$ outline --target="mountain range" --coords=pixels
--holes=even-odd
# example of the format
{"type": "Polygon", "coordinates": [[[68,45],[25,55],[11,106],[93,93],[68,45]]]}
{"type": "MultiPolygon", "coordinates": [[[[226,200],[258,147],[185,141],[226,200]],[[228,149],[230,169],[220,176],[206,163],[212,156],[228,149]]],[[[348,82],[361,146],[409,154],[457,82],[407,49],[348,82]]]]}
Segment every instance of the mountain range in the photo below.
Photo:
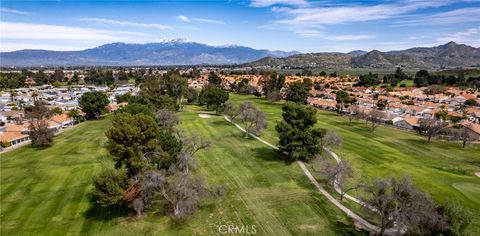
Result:
{"type": "Polygon", "coordinates": [[[156,43],[135,44],[119,43],[106,44],[95,48],[78,51],[60,51],[34,50],[28,49],[10,52],[0,52],[0,66],[58,66],[69,65],[78,66],[82,65],[93,66],[128,66],[161,65],[193,65],[212,64],[216,65],[235,64],[249,62],[265,57],[284,57],[300,53],[294,51],[292,52],[261,50],[236,45],[222,46],[211,46],[204,44],[175,39],[156,43]]]}
{"type": "Polygon", "coordinates": [[[369,52],[357,50],[346,53],[301,53],[294,51],[287,52],[281,51],[260,50],[247,47],[233,45],[229,46],[214,46],[181,40],[172,40],[163,42],[139,44],[113,43],[89,49],[78,51],[55,51],[26,49],[17,51],[0,53],[0,65],[4,67],[13,66],[136,66],[163,65],[234,65],[267,68],[306,68],[304,67],[331,69],[362,68],[373,68],[390,69],[400,66],[412,69],[433,69],[467,67],[480,67],[480,49],[466,45],[452,42],[434,47],[418,47],[405,50],[382,52],[375,50],[369,52]]]}
{"type": "Polygon", "coordinates": [[[450,42],[446,44],[433,47],[418,47],[405,50],[397,51],[382,52],[375,50],[368,52],[358,50],[347,53],[315,53],[299,54],[281,58],[266,57],[256,61],[245,64],[244,66],[259,67],[303,68],[307,67],[331,69],[354,68],[385,69],[391,69],[397,67],[404,67],[412,69],[434,69],[466,67],[480,67],[480,48],[477,48],[462,44],[458,44],[454,42],[450,42]]]}

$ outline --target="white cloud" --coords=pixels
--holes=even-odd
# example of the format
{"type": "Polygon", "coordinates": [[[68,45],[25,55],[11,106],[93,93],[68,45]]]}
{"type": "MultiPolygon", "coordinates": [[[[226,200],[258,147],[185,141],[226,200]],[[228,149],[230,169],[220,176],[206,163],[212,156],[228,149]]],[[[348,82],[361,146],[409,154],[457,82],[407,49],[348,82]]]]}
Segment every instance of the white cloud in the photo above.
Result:
{"type": "Polygon", "coordinates": [[[476,47],[480,47],[480,27],[476,27],[478,28],[474,28],[466,29],[467,30],[447,34],[436,39],[438,43],[446,43],[452,41],[456,42],[457,43],[461,43],[476,47]]]}
{"type": "Polygon", "coordinates": [[[145,36],[145,34],[134,32],[103,30],[88,28],[73,27],[56,25],[36,24],[9,22],[0,22],[1,40],[10,39],[37,40],[74,40],[78,41],[82,40],[91,41],[105,41],[109,42],[116,41],[132,41],[133,37],[145,36]]]}
{"type": "MultiPolygon", "coordinates": [[[[310,37],[328,40],[347,41],[363,40],[373,38],[376,36],[363,33],[357,34],[353,31],[349,31],[354,34],[338,35],[334,35],[328,30],[334,25],[338,25],[376,21],[389,19],[393,19],[406,21],[408,19],[417,19],[424,16],[428,21],[428,17],[424,13],[418,15],[419,10],[446,6],[456,2],[470,2],[479,0],[438,0],[432,1],[410,0],[398,0],[367,4],[348,2],[320,1],[312,2],[308,5],[274,6],[270,8],[272,12],[278,15],[279,19],[272,21],[265,25],[261,26],[261,28],[290,31],[302,37],[308,38],[310,37]]],[[[476,8],[465,8],[460,10],[438,14],[432,21],[448,23],[461,22],[474,22],[479,21],[480,13],[476,8]]]]}
{"type": "Polygon", "coordinates": [[[201,22],[215,24],[220,24],[224,25],[226,24],[225,22],[211,19],[201,18],[190,18],[186,16],[182,15],[180,15],[176,17],[176,18],[182,21],[187,23],[196,22],[201,22]]]}
{"type": "Polygon", "coordinates": [[[425,16],[417,17],[413,19],[402,20],[397,23],[400,25],[436,25],[455,24],[473,22],[480,22],[480,7],[472,7],[470,8],[464,8],[425,16]]]}
{"type": "Polygon", "coordinates": [[[177,18],[182,21],[185,22],[190,23],[191,22],[189,18],[183,15],[179,15],[177,18]]]}
{"type": "Polygon", "coordinates": [[[172,27],[167,25],[159,24],[151,24],[141,23],[126,21],[121,21],[109,19],[101,18],[80,18],[79,21],[85,21],[98,23],[114,25],[128,26],[141,27],[150,28],[154,28],[163,30],[168,29],[172,29],[172,27]]]}
{"type": "Polygon", "coordinates": [[[0,8],[0,13],[8,13],[20,15],[30,15],[31,13],[23,11],[7,8],[0,8]]]}
{"type": "Polygon", "coordinates": [[[250,6],[255,7],[266,7],[274,5],[282,5],[301,6],[307,6],[309,5],[307,1],[303,0],[252,0],[250,4],[250,6]]]}

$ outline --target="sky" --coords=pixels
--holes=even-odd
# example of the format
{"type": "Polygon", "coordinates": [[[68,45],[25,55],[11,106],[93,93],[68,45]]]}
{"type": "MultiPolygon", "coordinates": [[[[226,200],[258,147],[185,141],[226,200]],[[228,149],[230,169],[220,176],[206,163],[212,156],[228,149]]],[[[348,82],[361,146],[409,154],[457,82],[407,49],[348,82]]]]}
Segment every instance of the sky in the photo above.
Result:
{"type": "Polygon", "coordinates": [[[324,0],[313,1],[303,0],[272,0],[202,1],[187,0],[179,1],[146,1],[138,0],[108,1],[82,1],[70,0],[48,1],[0,0],[0,51],[11,51],[23,49],[72,50],[80,50],[115,42],[138,43],[156,42],[180,38],[190,41],[214,45],[238,45],[261,49],[308,52],[348,52],[354,50],[362,50],[369,51],[375,49],[383,51],[407,49],[413,47],[434,46],[453,41],[480,48],[480,0],[386,0],[382,1],[368,0],[363,1],[349,0],[342,1],[324,0]]]}

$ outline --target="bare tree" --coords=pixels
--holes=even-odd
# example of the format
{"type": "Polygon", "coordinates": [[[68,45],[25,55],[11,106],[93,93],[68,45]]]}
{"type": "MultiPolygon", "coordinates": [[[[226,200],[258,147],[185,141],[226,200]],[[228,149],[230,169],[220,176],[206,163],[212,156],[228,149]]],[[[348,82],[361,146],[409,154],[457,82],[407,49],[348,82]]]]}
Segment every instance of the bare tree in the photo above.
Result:
{"type": "Polygon", "coordinates": [[[475,141],[475,136],[472,130],[471,129],[472,124],[465,124],[467,125],[462,125],[462,127],[458,129],[455,129],[454,133],[454,137],[457,139],[462,141],[462,148],[465,148],[468,142],[475,141]]]}
{"type": "Polygon", "coordinates": [[[366,119],[371,123],[371,131],[374,132],[377,126],[378,127],[382,122],[383,124],[384,113],[378,110],[373,110],[369,112],[366,119]]]}
{"type": "Polygon", "coordinates": [[[53,130],[49,128],[48,121],[44,119],[39,119],[35,120],[31,120],[30,122],[29,129],[29,136],[33,145],[40,146],[44,146],[49,145],[52,143],[54,135],[54,131],[53,130]]]}
{"type": "Polygon", "coordinates": [[[268,93],[266,99],[267,97],[267,100],[273,103],[274,102],[279,101],[283,98],[282,97],[279,91],[277,90],[273,90],[275,91],[272,91],[268,93]]]}
{"type": "Polygon", "coordinates": [[[338,136],[336,132],[332,131],[328,131],[322,139],[322,143],[324,147],[337,147],[341,145],[342,144],[342,140],[340,136],[338,136]]]}
{"type": "Polygon", "coordinates": [[[249,102],[245,102],[239,105],[239,113],[238,117],[241,122],[245,125],[245,134],[247,138],[251,134],[257,135],[261,132],[260,131],[267,127],[267,123],[266,119],[265,114],[254,106],[253,103],[249,102]]]}
{"type": "Polygon", "coordinates": [[[354,105],[355,106],[350,106],[349,111],[349,113],[347,115],[349,121],[349,125],[351,125],[353,120],[356,119],[360,119],[361,117],[361,111],[360,111],[358,106],[354,105]]]}
{"type": "Polygon", "coordinates": [[[345,190],[347,184],[349,179],[353,178],[354,172],[348,162],[343,160],[339,162],[319,158],[318,163],[318,172],[325,182],[327,184],[334,187],[338,187],[340,191],[340,200],[342,201],[346,193],[352,190],[357,189],[359,185],[354,185],[345,190]]]}
{"type": "Polygon", "coordinates": [[[161,128],[171,129],[172,128],[179,123],[179,119],[177,115],[173,112],[167,109],[161,109],[157,111],[156,116],[158,124],[161,128]]]}
{"type": "Polygon", "coordinates": [[[448,226],[445,218],[437,210],[437,206],[429,196],[416,188],[414,186],[408,178],[404,177],[400,181],[395,178],[387,180],[376,180],[373,184],[366,186],[366,190],[369,195],[364,201],[368,207],[373,207],[381,218],[380,233],[382,235],[387,227],[395,225],[399,233],[404,230],[413,235],[431,235],[435,233],[444,231],[448,226]]]}
{"type": "Polygon", "coordinates": [[[226,101],[228,102],[225,102],[223,106],[224,106],[223,112],[227,117],[230,121],[230,122],[234,122],[237,117],[239,114],[239,109],[237,105],[230,101],[226,101]]]}
{"type": "Polygon", "coordinates": [[[437,120],[435,119],[434,119],[423,118],[419,119],[419,133],[427,136],[427,143],[430,143],[432,137],[436,136],[445,126],[445,123],[437,120]]]}
{"type": "Polygon", "coordinates": [[[47,108],[45,103],[42,101],[35,101],[34,106],[26,108],[25,109],[26,116],[29,120],[29,135],[33,145],[43,146],[48,145],[53,141],[54,131],[49,128],[48,120],[53,114],[53,112],[47,108]]]}
{"type": "Polygon", "coordinates": [[[392,225],[394,221],[395,210],[395,200],[393,196],[389,190],[389,184],[387,180],[378,179],[370,185],[366,185],[365,189],[369,197],[363,200],[366,204],[367,210],[371,210],[368,207],[373,207],[377,212],[381,221],[379,226],[380,230],[379,234],[382,236],[389,225],[392,225]]]}
{"type": "Polygon", "coordinates": [[[191,169],[196,169],[195,155],[199,150],[206,149],[210,147],[211,143],[208,141],[200,139],[199,137],[194,135],[190,137],[182,137],[182,149],[178,155],[176,163],[170,167],[170,172],[181,171],[187,173],[189,173],[191,169]]]}
{"type": "Polygon", "coordinates": [[[208,189],[205,187],[203,179],[201,176],[195,176],[184,172],[178,171],[173,174],[168,178],[166,186],[161,190],[161,194],[168,203],[168,206],[170,210],[171,216],[176,219],[184,219],[193,214],[197,209],[201,200],[209,194],[208,189]]]}

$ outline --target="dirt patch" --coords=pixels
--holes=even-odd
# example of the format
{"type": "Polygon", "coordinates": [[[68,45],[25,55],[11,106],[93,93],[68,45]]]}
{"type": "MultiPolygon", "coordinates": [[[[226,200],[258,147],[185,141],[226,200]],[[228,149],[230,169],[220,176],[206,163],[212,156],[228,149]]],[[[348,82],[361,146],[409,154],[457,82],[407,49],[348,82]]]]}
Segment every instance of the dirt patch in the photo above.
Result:
{"type": "Polygon", "coordinates": [[[201,118],[210,118],[210,115],[208,114],[199,114],[197,115],[201,118]]]}

